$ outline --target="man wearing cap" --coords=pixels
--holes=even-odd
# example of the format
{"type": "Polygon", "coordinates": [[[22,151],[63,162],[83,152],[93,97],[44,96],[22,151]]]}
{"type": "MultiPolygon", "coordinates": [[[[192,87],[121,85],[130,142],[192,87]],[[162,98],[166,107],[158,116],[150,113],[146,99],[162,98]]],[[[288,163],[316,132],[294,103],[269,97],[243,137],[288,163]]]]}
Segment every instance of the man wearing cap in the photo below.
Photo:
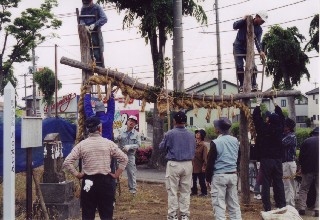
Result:
{"type": "Polygon", "coordinates": [[[99,28],[102,26],[106,23],[107,23],[107,17],[102,8],[98,4],[94,4],[93,1],[94,0],[82,0],[83,5],[81,9],[81,15],[95,15],[96,17],[97,18],[93,17],[80,18],[80,24],[84,24],[86,25],[88,30],[91,31],[96,30],[94,29],[99,28]]]}
{"type": "Polygon", "coordinates": [[[137,172],[135,160],[135,153],[137,149],[141,146],[141,136],[138,131],[133,128],[137,125],[138,121],[136,116],[132,115],[128,118],[127,122],[126,127],[120,130],[118,138],[119,142],[119,147],[127,154],[128,158],[127,173],[129,190],[132,194],[134,197],[137,191],[136,174],[136,172],[137,172]]]}
{"type": "Polygon", "coordinates": [[[101,219],[112,219],[115,197],[115,189],[113,186],[113,180],[119,177],[127,165],[128,159],[126,155],[119,149],[115,143],[105,138],[101,137],[101,126],[99,118],[95,117],[89,117],[85,123],[89,134],[88,138],[77,144],[66,158],[63,164],[63,168],[79,179],[82,179],[81,198],[80,197],[82,208],[82,219],[94,219],[96,210],[97,208],[101,219]],[[119,168],[112,174],[110,167],[111,157],[117,158],[119,162],[119,168]],[[83,169],[81,173],[76,170],[74,164],[78,160],[81,158],[83,162],[83,169]]]}
{"type": "Polygon", "coordinates": [[[296,160],[296,156],[297,138],[295,134],[294,129],[296,124],[292,119],[288,118],[286,118],[284,122],[284,136],[282,140],[283,152],[282,162],[283,176],[283,180],[285,192],[286,204],[295,207],[295,193],[296,189],[295,184],[294,177],[296,173],[297,169],[296,160]]]}
{"type": "Polygon", "coordinates": [[[314,216],[319,218],[319,127],[316,127],[311,133],[311,137],[307,138],[300,147],[299,161],[301,165],[302,180],[299,192],[299,198],[298,207],[300,215],[305,215],[307,195],[310,187],[314,179],[316,180],[315,184],[316,190],[316,199],[314,211],[314,216]]]}
{"type": "MultiPolygon", "coordinates": [[[[246,37],[247,35],[247,25],[246,20],[248,16],[247,14],[243,19],[236,21],[233,25],[233,29],[238,31],[236,38],[233,44],[233,48],[235,57],[236,68],[238,79],[240,84],[239,91],[241,93],[243,92],[244,72],[244,60],[246,59],[247,47],[246,37]]],[[[264,22],[267,22],[268,16],[267,11],[259,11],[253,20],[256,47],[260,55],[263,60],[265,59],[265,53],[262,51],[261,46],[262,29],[261,26],[264,22]]],[[[251,81],[252,87],[252,91],[257,91],[258,87],[256,83],[256,73],[253,73],[251,81]]],[[[254,68],[256,72],[257,70],[256,65],[254,68]]]]}
{"type": "Polygon", "coordinates": [[[263,206],[265,211],[271,211],[270,192],[271,183],[272,183],[274,194],[274,198],[277,208],[282,208],[286,206],[285,196],[284,189],[284,185],[282,179],[283,175],[282,166],[282,160],[283,152],[282,141],[283,125],[284,117],[281,108],[272,100],[275,106],[275,113],[270,114],[268,121],[264,122],[261,113],[260,105],[262,101],[262,97],[257,97],[257,101],[256,106],[253,112],[253,120],[255,128],[257,135],[257,140],[259,136],[259,143],[258,147],[261,155],[260,160],[260,165],[262,180],[262,198],[263,206]]]}
{"type": "Polygon", "coordinates": [[[231,126],[231,121],[227,118],[221,118],[218,120],[214,120],[215,133],[219,135],[217,139],[211,141],[206,170],[206,180],[209,186],[211,184],[211,191],[212,203],[215,219],[220,220],[226,219],[226,204],[228,208],[230,219],[237,220],[241,220],[241,212],[237,194],[237,165],[239,157],[239,150],[240,152],[239,141],[228,133],[231,126]]]}
{"type": "Polygon", "coordinates": [[[164,135],[164,137],[159,146],[160,149],[164,149],[166,152],[166,159],[168,160],[166,168],[166,187],[168,195],[168,212],[167,219],[178,220],[177,212],[180,210],[181,220],[188,220],[190,215],[190,199],[192,175],[192,159],[194,158],[195,152],[196,142],[193,134],[185,128],[185,124],[187,121],[187,117],[185,113],[181,111],[174,114],[173,121],[175,127],[164,135]]]}
{"type": "Polygon", "coordinates": [[[205,172],[207,161],[208,148],[207,147],[204,142],[204,139],[206,135],[205,129],[201,128],[196,130],[195,129],[196,146],[195,153],[194,157],[192,161],[193,167],[192,177],[193,181],[193,185],[191,189],[192,192],[191,195],[198,195],[197,179],[199,179],[200,188],[202,193],[198,196],[207,196],[207,189],[205,181],[205,172]]]}

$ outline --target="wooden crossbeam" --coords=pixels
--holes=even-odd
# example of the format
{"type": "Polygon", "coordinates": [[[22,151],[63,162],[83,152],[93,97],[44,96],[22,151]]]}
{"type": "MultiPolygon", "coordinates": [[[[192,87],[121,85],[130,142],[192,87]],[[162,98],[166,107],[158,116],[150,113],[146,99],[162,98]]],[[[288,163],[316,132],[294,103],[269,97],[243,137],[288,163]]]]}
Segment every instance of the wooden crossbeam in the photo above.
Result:
{"type": "MultiPolygon", "coordinates": [[[[160,91],[165,89],[161,88],[157,88],[152,86],[148,86],[145,84],[139,82],[135,79],[123,73],[117,71],[96,66],[93,71],[101,75],[108,76],[113,78],[117,81],[121,82],[126,85],[133,86],[137,89],[143,90],[147,87],[148,89],[152,89],[154,91],[160,91]]],[[[217,102],[222,101],[228,101],[246,99],[251,99],[256,98],[257,92],[251,92],[238,94],[226,95],[208,95],[196,93],[188,92],[190,93],[184,93],[183,96],[185,98],[191,98],[191,96],[194,100],[215,101],[217,102]]],[[[280,97],[297,96],[301,95],[301,92],[296,90],[276,91],[271,90],[259,93],[265,98],[280,97]]],[[[61,57],[60,63],[76,68],[88,71],[92,70],[92,65],[75,60],[65,57],[61,57]]],[[[168,94],[175,97],[179,93],[168,89],[168,94]]],[[[157,101],[155,97],[151,97],[145,101],[154,103],[157,101]]],[[[180,94],[179,96],[182,96],[181,92],[180,94]]]]}

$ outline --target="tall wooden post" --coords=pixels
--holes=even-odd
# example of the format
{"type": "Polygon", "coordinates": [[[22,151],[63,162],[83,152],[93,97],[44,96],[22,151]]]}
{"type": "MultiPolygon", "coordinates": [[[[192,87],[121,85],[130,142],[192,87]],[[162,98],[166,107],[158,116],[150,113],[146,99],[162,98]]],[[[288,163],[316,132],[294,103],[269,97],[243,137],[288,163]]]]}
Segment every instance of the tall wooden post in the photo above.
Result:
{"type": "Polygon", "coordinates": [[[3,183],[3,219],[15,219],[15,89],[9,81],[4,90],[4,112],[3,123],[4,127],[3,132],[4,132],[3,137],[4,137],[3,142],[3,176],[4,174],[3,183]]]}
{"type": "MultiPolygon", "coordinates": [[[[81,25],[79,24],[78,27],[78,31],[80,43],[81,62],[86,63],[92,63],[91,55],[90,54],[90,43],[87,30],[86,31],[85,25],[81,25]]],[[[89,77],[92,75],[92,72],[87,70],[82,70],[82,85],[84,85],[89,77]]],[[[76,12],[78,20],[79,18],[79,11],[77,7],[76,12]]],[[[79,20],[78,22],[79,23],[79,20]]]]}
{"type": "MultiPolygon", "coordinates": [[[[248,121],[243,110],[240,110],[240,143],[241,155],[240,168],[241,190],[242,194],[241,198],[243,204],[250,204],[250,200],[249,177],[249,166],[250,146],[248,136],[248,121]]],[[[244,93],[248,93],[251,92],[251,78],[253,71],[254,47],[254,39],[253,20],[250,15],[247,19],[247,48],[246,61],[244,79],[244,93]]],[[[250,99],[243,99],[242,101],[247,107],[250,103],[250,99]]]]}

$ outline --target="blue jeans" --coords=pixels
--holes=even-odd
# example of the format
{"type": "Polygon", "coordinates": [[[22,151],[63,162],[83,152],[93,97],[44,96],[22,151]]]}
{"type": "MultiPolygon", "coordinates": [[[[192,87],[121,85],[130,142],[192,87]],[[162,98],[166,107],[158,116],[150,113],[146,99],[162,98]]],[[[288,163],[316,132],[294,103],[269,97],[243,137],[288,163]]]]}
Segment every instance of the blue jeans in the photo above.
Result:
{"type": "MultiPolygon", "coordinates": [[[[235,57],[236,70],[238,77],[238,81],[239,79],[240,86],[243,86],[244,78],[244,61],[246,60],[246,56],[235,56],[238,54],[246,54],[247,52],[246,48],[246,44],[245,42],[241,42],[236,40],[233,44],[233,49],[235,57]]],[[[253,73],[251,79],[252,86],[256,85],[256,80],[257,74],[255,73],[253,73]]],[[[254,65],[254,70],[256,73],[257,69],[257,68],[255,64],[254,65]]]]}
{"type": "Polygon", "coordinates": [[[136,172],[137,172],[135,160],[135,155],[131,153],[128,153],[128,163],[126,168],[127,172],[128,182],[129,190],[131,193],[135,193],[137,192],[136,185],[136,172]]]}

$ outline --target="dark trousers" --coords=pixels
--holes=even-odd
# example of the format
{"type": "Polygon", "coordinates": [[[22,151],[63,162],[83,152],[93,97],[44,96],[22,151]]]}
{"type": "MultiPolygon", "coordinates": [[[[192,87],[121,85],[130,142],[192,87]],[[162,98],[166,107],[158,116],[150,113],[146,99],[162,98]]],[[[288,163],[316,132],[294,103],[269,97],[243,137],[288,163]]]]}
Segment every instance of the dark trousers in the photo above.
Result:
{"type": "MultiPolygon", "coordinates": [[[[246,56],[239,56],[236,54],[246,54],[247,52],[246,44],[238,41],[235,41],[233,45],[234,56],[236,67],[236,71],[242,73],[237,73],[240,86],[243,86],[244,78],[244,61],[246,60],[246,56]]],[[[253,72],[251,80],[252,86],[255,85],[256,85],[256,80],[257,74],[253,72]]],[[[255,64],[254,65],[254,71],[257,71],[257,68],[255,64]]]]}
{"type": "Polygon", "coordinates": [[[199,179],[200,189],[201,187],[201,193],[207,195],[207,188],[205,182],[205,173],[192,173],[193,185],[192,189],[191,187],[192,194],[197,194],[198,192],[197,183],[197,179],[199,179]]]}
{"type": "Polygon", "coordinates": [[[113,184],[113,178],[109,175],[95,174],[97,175],[85,175],[82,181],[81,195],[82,217],[83,220],[91,220],[95,219],[95,214],[97,208],[101,219],[106,220],[112,220],[114,206],[115,194],[113,184]],[[84,190],[85,182],[87,179],[92,181],[93,184],[88,192],[84,190]]]}
{"type": "Polygon", "coordinates": [[[261,171],[262,187],[262,200],[265,211],[271,211],[270,194],[271,181],[273,186],[274,198],[276,205],[277,208],[281,208],[286,206],[284,187],[282,179],[283,175],[282,167],[282,163],[281,159],[261,159],[261,163],[260,167],[261,171]]]}

